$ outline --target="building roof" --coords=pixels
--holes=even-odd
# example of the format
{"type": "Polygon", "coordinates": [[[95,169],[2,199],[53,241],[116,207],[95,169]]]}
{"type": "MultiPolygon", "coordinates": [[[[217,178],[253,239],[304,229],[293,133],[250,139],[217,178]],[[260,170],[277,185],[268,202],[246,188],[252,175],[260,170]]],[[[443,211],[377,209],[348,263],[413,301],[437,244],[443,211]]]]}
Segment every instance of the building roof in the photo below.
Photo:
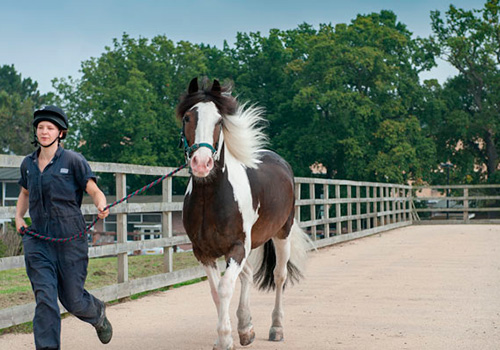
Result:
{"type": "Polygon", "coordinates": [[[0,168],[0,182],[5,181],[13,181],[17,182],[19,180],[20,176],[20,172],[19,168],[0,168]]]}

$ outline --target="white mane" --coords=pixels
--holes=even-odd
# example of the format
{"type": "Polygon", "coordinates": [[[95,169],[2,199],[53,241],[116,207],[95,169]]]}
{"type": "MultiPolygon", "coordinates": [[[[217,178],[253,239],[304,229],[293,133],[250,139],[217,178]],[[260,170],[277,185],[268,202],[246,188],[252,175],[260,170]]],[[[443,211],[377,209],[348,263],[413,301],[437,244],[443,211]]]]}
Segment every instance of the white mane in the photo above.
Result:
{"type": "Polygon", "coordinates": [[[260,153],[264,148],[268,140],[263,131],[265,120],[263,117],[264,111],[262,107],[250,106],[246,109],[246,104],[239,106],[235,115],[225,116],[224,121],[223,134],[224,142],[229,152],[240,162],[248,168],[257,168],[259,163],[260,153]]]}

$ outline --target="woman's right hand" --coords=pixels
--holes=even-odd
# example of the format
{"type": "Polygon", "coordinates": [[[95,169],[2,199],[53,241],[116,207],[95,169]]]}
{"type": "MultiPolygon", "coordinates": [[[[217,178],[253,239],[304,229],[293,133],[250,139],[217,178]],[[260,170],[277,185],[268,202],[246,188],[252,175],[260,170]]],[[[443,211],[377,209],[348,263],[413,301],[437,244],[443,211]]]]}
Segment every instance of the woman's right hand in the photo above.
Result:
{"type": "Polygon", "coordinates": [[[28,226],[25,221],[24,218],[18,218],[16,217],[15,221],[16,225],[16,229],[18,233],[22,233],[21,228],[27,228],[28,226]]]}

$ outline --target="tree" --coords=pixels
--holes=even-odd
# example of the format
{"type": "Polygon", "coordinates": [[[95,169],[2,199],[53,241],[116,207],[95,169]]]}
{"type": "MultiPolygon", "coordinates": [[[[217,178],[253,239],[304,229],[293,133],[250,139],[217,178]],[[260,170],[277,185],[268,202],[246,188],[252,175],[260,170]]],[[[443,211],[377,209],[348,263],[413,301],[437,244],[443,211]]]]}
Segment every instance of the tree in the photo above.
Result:
{"type": "Polygon", "coordinates": [[[439,11],[433,11],[431,15],[433,34],[430,39],[442,58],[458,69],[459,75],[445,83],[446,95],[456,97],[452,99],[446,99],[449,112],[442,126],[443,134],[447,138],[445,142],[450,154],[457,149],[457,144],[460,140],[462,158],[472,159],[477,165],[486,164],[487,173],[490,180],[494,179],[498,170],[500,139],[499,109],[500,87],[500,45],[499,0],[487,0],[483,8],[478,10],[463,10],[451,5],[443,20],[439,11]]]}
{"type": "Polygon", "coordinates": [[[222,50],[204,44],[196,45],[181,41],[175,44],[163,36],[134,39],[125,34],[99,57],[83,62],[81,80],[57,80],[56,85],[70,112],[72,122],[79,128],[67,142],[92,160],[110,161],[159,165],[181,164],[182,154],[176,147],[179,133],[174,111],[180,94],[185,91],[186,84],[194,76],[204,76],[234,83],[234,94],[243,102],[255,103],[265,108],[269,126],[270,146],[284,156],[292,165],[297,176],[311,175],[310,166],[316,162],[324,163],[330,177],[369,180],[401,181],[427,176],[435,162],[435,152],[431,138],[425,138],[417,120],[422,113],[427,90],[419,84],[418,73],[434,64],[431,56],[389,10],[377,14],[358,16],[351,24],[321,25],[316,29],[305,23],[292,30],[284,31],[272,29],[267,37],[257,33],[238,33],[234,48],[225,43],[222,50]],[[394,139],[385,137],[384,127],[398,132],[394,139]],[[404,147],[394,146],[395,141],[404,142],[404,147]]]}
{"type": "Polygon", "coordinates": [[[79,126],[79,131],[74,142],[75,146],[79,145],[79,150],[91,160],[166,166],[181,163],[183,154],[177,149],[179,133],[179,125],[175,118],[175,108],[179,96],[186,89],[186,84],[192,77],[205,74],[206,68],[203,55],[198,47],[187,42],[179,42],[176,46],[164,36],[157,36],[150,41],[144,38],[134,39],[124,34],[121,41],[113,40],[113,48],[107,47],[105,54],[82,63],[82,79],[77,81],[58,80],[56,84],[59,92],[68,103],[72,117],[79,126]]]}
{"type": "Polygon", "coordinates": [[[0,68],[0,129],[10,131],[0,133],[0,153],[25,155],[33,151],[33,147],[31,143],[33,140],[33,130],[32,123],[34,110],[40,107],[44,104],[49,104],[53,99],[53,94],[41,95],[37,88],[38,84],[29,78],[23,79],[20,73],[17,72],[13,65],[5,65],[0,68]]]}
{"type": "Polygon", "coordinates": [[[416,107],[422,97],[422,88],[419,84],[418,73],[432,64],[432,60],[411,36],[405,26],[397,21],[396,16],[390,10],[363,16],[359,15],[350,25],[340,24],[334,27],[322,24],[316,34],[308,30],[304,31],[305,40],[300,41],[305,51],[288,65],[290,75],[295,77],[293,86],[297,89],[290,106],[294,118],[286,122],[275,142],[301,175],[310,174],[308,166],[317,161],[325,165],[330,176],[353,179],[372,180],[386,180],[390,177],[394,181],[401,181],[404,173],[408,179],[426,175],[429,161],[434,161],[432,145],[427,139],[413,134],[422,132],[415,124],[419,111],[416,107]],[[374,138],[386,119],[404,127],[397,128],[401,132],[398,136],[400,140],[406,138],[423,144],[407,143],[409,149],[404,151],[406,162],[400,163],[401,157],[385,156],[385,166],[380,166],[380,144],[374,138]],[[423,148],[430,159],[410,156],[423,148]],[[399,168],[400,176],[385,176],[384,172],[390,168],[391,175],[395,168],[399,168]]]}

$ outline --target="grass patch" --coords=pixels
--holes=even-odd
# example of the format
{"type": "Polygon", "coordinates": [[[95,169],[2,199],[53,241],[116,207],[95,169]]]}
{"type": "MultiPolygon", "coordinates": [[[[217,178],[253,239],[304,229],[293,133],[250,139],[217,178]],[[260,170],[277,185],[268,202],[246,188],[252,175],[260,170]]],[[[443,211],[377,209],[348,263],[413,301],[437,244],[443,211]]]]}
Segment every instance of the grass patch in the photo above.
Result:
{"type": "MultiPolygon", "coordinates": [[[[35,302],[34,297],[28,277],[24,268],[19,268],[5,271],[0,271],[0,309],[35,302]]],[[[109,285],[117,284],[117,257],[110,257],[108,258],[98,258],[90,259],[89,263],[88,272],[85,288],[89,290],[100,288],[109,285]]],[[[140,278],[163,273],[163,263],[164,259],[163,255],[142,255],[138,256],[129,256],[128,262],[129,268],[129,280],[140,278]]],[[[192,252],[182,252],[173,254],[173,271],[199,266],[197,261],[192,252]]],[[[163,291],[199,282],[207,278],[199,278],[182,283],[169,287],[165,287],[152,291],[143,292],[121,300],[111,302],[111,304],[138,299],[152,293],[163,291]]],[[[10,327],[4,329],[0,329],[0,335],[11,333],[29,333],[33,332],[33,326],[32,322],[27,322],[22,324],[10,327]]],[[[62,318],[67,317],[68,314],[63,314],[62,318]]]]}
{"type": "MultiPolygon", "coordinates": [[[[0,271],[0,309],[6,308],[18,305],[34,302],[34,298],[29,280],[27,276],[24,268],[20,268],[4,271],[0,271]]],[[[117,257],[110,257],[108,258],[100,258],[90,259],[89,263],[88,272],[85,288],[89,290],[100,288],[109,285],[117,284],[117,257]]],[[[129,266],[129,279],[131,280],[163,273],[163,255],[142,255],[138,256],[129,256],[128,262],[129,266]]],[[[173,254],[173,267],[174,271],[197,266],[199,265],[192,252],[182,252],[173,254]]]]}
{"type": "Polygon", "coordinates": [[[31,322],[28,322],[14,326],[2,329],[0,329],[0,335],[9,334],[13,334],[20,333],[25,334],[34,332],[33,331],[33,323],[31,322]]]}

